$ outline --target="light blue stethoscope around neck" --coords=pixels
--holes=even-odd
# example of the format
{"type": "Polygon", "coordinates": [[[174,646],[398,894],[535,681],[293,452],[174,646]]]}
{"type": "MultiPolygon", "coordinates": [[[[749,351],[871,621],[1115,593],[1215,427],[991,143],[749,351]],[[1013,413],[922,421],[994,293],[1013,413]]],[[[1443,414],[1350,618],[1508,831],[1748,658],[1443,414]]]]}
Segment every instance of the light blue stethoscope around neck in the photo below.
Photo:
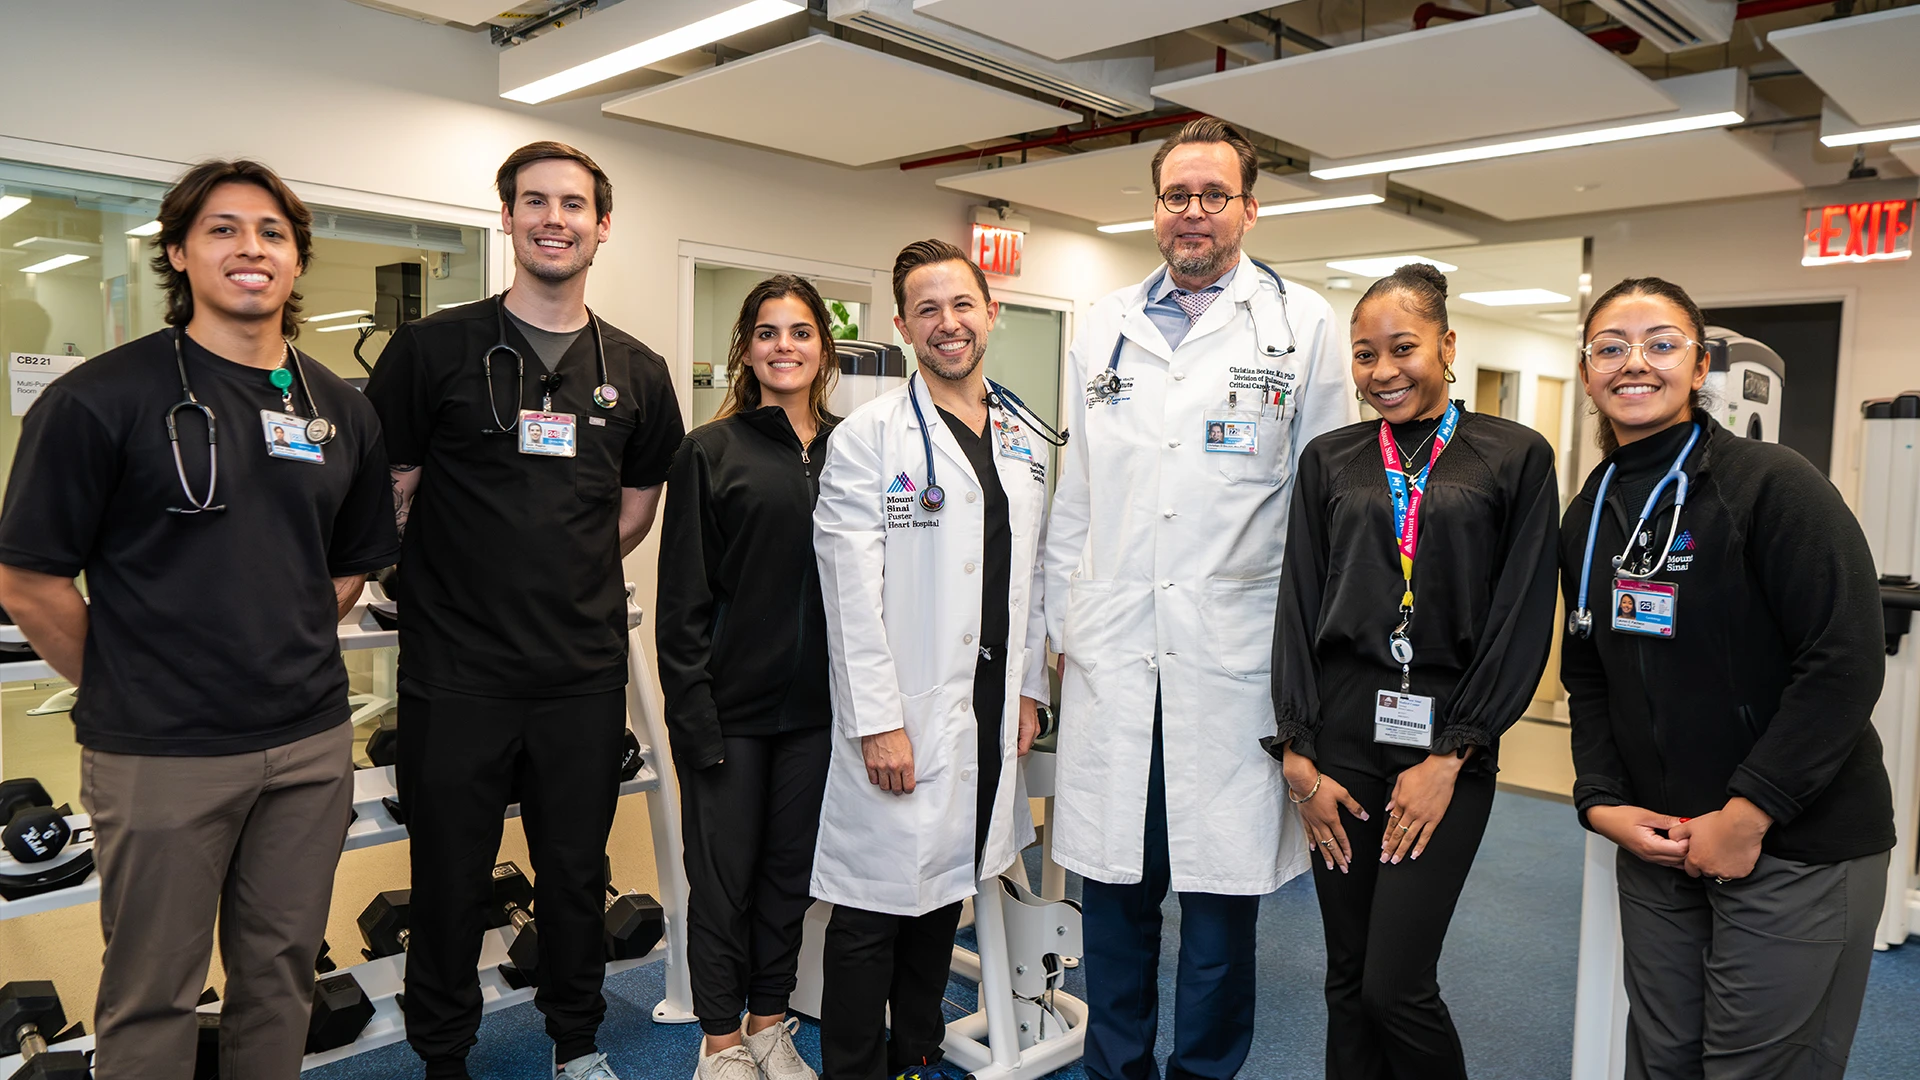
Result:
{"type": "MultiPolygon", "coordinates": [[[[1252,298],[1238,302],[1246,308],[1255,330],[1256,345],[1263,356],[1270,359],[1282,358],[1297,351],[1297,337],[1291,323],[1285,284],[1275,270],[1259,260],[1249,257],[1248,261],[1273,282],[1278,292],[1282,307],[1282,316],[1288,332],[1288,346],[1282,348],[1259,342],[1259,322],[1252,319],[1252,298]]],[[[1091,381],[1090,388],[1094,398],[1104,401],[1119,393],[1122,387],[1117,368],[1126,340],[1124,333],[1117,335],[1108,363],[1091,381]]]]}
{"type": "MultiPolygon", "coordinates": [[[[1659,569],[1660,559],[1653,559],[1644,571],[1633,571],[1628,560],[1664,489],[1671,483],[1676,485],[1675,502],[1665,545],[1655,551],[1670,551],[1677,534],[1679,519],[1687,498],[1689,483],[1683,466],[1702,433],[1700,426],[1695,424],[1685,444],[1668,469],[1649,494],[1636,522],[1627,535],[1626,547],[1613,561],[1613,569],[1622,576],[1645,580],[1659,569]]],[[[1602,516],[1607,491],[1618,464],[1609,464],[1597,490],[1586,536],[1576,610],[1568,616],[1568,634],[1585,639],[1590,636],[1593,622],[1588,605],[1589,584],[1599,522],[1602,516]]]]}
{"type": "MultiPolygon", "coordinates": [[[[920,492],[919,503],[929,513],[938,512],[944,505],[944,491],[936,482],[935,461],[928,424],[912,384],[918,375],[917,369],[908,376],[907,395],[914,411],[922,439],[927,467],[925,484],[920,492]]],[[[987,378],[988,392],[987,403],[1019,418],[1026,418],[1052,446],[1065,446],[1068,436],[1067,432],[1057,430],[1026,405],[1015,393],[987,378]]]]}

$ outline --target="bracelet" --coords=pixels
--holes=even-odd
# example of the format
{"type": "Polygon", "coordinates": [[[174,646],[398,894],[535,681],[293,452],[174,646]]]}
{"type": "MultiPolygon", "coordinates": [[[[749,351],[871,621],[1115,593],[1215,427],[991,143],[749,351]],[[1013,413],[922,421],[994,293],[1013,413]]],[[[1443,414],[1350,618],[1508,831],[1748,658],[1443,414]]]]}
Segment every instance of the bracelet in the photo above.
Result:
{"type": "Polygon", "coordinates": [[[1311,790],[1303,797],[1296,798],[1289,784],[1287,796],[1290,802],[1296,805],[1310,801],[1317,793],[1324,779],[1324,773],[1319,773],[1311,790]]]}

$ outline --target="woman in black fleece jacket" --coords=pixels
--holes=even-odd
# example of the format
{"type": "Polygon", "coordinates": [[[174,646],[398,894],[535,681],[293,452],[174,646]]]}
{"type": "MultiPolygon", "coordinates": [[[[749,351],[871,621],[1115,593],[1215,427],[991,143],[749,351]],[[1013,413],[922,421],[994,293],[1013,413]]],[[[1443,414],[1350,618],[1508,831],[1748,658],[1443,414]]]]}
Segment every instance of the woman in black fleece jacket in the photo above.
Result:
{"type": "Polygon", "coordinates": [[[1791,449],[1737,437],[1713,420],[1695,400],[1707,372],[1704,317],[1682,289],[1658,278],[1624,280],[1596,301],[1587,320],[1581,376],[1598,412],[1605,459],[1569,507],[1561,528],[1562,587],[1570,617],[1562,664],[1572,722],[1576,807],[1585,826],[1615,842],[1628,998],[1628,1077],[1840,1078],[1861,1006],[1894,834],[1889,783],[1870,716],[1883,680],[1882,624],[1876,576],[1861,528],[1827,479],[1791,449]],[[1689,483],[1676,523],[1675,484],[1656,486],[1678,460],[1689,483]]]}
{"type": "Polygon", "coordinates": [[[794,988],[814,850],[830,755],[830,707],[824,613],[812,541],[812,512],[833,418],[824,408],[838,370],[825,305],[811,283],[780,274],[761,283],[745,298],[733,335],[727,366],[728,393],[716,419],[688,433],[669,471],[659,570],[656,640],[672,753],[681,787],[685,864],[689,880],[689,966],[695,1011],[706,1035],[696,1066],[696,1080],[815,1080],[793,1047],[786,1009],[794,988]]]}

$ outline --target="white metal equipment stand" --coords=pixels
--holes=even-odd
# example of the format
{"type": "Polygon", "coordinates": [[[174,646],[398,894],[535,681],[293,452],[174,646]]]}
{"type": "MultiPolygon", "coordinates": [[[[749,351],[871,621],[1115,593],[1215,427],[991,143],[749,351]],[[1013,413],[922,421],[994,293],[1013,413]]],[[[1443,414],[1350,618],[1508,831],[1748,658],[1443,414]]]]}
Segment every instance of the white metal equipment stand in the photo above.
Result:
{"type": "Polygon", "coordinates": [[[1864,430],[1859,511],[1880,578],[1888,628],[1885,682],[1872,719],[1883,743],[1886,766],[1892,783],[1897,838],[1889,870],[1886,899],[1877,933],[1877,949],[1904,943],[1920,912],[1920,892],[1914,891],[1915,839],[1920,820],[1920,639],[1911,632],[1896,636],[1911,620],[1911,609],[1920,596],[1911,589],[1920,572],[1920,443],[1920,392],[1909,392],[1896,397],[1863,403],[1864,430]]]}
{"type": "MultiPolygon", "coordinates": [[[[661,940],[646,957],[608,964],[609,975],[664,960],[666,994],[652,1012],[656,1023],[686,1023],[694,1020],[686,961],[686,884],[682,859],[678,786],[668,756],[663,713],[639,632],[641,613],[629,602],[628,714],[641,746],[642,766],[636,778],[621,785],[620,795],[645,794],[665,927],[661,940]]],[[[337,969],[332,975],[352,974],[376,1009],[373,1017],[354,1042],[332,1051],[305,1056],[303,1071],[403,1040],[406,1032],[397,997],[403,987],[404,953],[337,969]]],[[[353,805],[357,818],[348,828],[344,852],[406,839],[406,827],[393,819],[382,800],[396,796],[392,767],[356,771],[353,805]]],[[[514,934],[508,929],[488,930],[481,952],[479,974],[485,1014],[533,1000],[533,987],[514,988],[499,972],[514,934]]],[[[99,900],[99,880],[97,872],[78,886],[10,901],[0,899],[0,921],[99,900]]],[[[371,595],[363,591],[362,599],[338,627],[343,651],[397,646],[397,632],[381,630],[365,609],[371,595]]],[[[42,660],[0,665],[0,682],[57,678],[42,660]]],[[[92,1050],[92,1035],[55,1045],[52,1049],[92,1050]]],[[[9,1076],[22,1065],[19,1056],[0,1057],[0,1076],[9,1076]]],[[[76,830],[88,827],[90,818],[83,813],[67,819],[76,830]]],[[[11,858],[0,852],[0,871],[16,868],[11,858]]],[[[506,817],[519,816],[517,803],[506,810],[506,817]]],[[[201,1011],[218,1011],[217,1002],[201,1011]]]]}

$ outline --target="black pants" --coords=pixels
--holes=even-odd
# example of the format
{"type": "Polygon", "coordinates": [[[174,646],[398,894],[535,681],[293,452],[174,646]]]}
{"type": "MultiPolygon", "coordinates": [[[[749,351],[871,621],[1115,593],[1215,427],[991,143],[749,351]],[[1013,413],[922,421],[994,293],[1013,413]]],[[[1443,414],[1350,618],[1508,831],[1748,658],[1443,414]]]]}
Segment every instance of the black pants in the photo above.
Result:
{"type": "Polygon", "coordinates": [[[455,693],[401,679],[397,755],[399,790],[411,840],[412,914],[404,1003],[408,1041],[427,1063],[427,1077],[461,1077],[482,1016],[476,965],[493,898],[491,871],[498,853],[509,792],[517,786],[534,879],[541,959],[536,1000],[561,1063],[596,1051],[595,1036],[604,1014],[604,855],[617,801],[625,712],[625,690],[554,699],[498,699],[455,693]]]}
{"type": "MultiPolygon", "coordinates": [[[[941,1001],[950,976],[953,947],[962,905],[958,902],[919,916],[898,916],[836,905],[824,940],[821,1031],[824,1080],[879,1080],[911,1066],[941,1061],[945,1024],[941,1001]],[[892,1009],[891,1041],[886,1040],[888,1006],[892,1009]]],[[[977,728],[978,781],[974,862],[977,869],[991,823],[991,811],[1001,772],[1001,732],[1005,698],[1006,650],[998,647],[985,650],[977,665],[972,696],[977,728]]]]}
{"type": "Polygon", "coordinates": [[[1326,1073],[1329,1080],[1467,1080],[1462,1046],[1438,987],[1437,968],[1444,938],[1489,817],[1496,786],[1493,774],[1470,766],[1459,773],[1451,803],[1419,859],[1384,865],[1378,861],[1393,781],[1334,767],[1322,771],[1345,786],[1371,817],[1363,822],[1342,811],[1341,821],[1354,852],[1350,872],[1328,871],[1317,852],[1312,863],[1327,948],[1326,1000],[1328,1011],[1326,1073]]]}
{"type": "Polygon", "coordinates": [[[723,762],[704,769],[679,769],[686,871],[690,887],[688,904],[689,970],[695,1011],[707,1035],[728,1035],[738,1030],[743,1008],[763,1017],[784,1014],[796,983],[804,917],[811,903],[809,883],[831,750],[831,729],[824,727],[775,735],[726,737],[723,762]]]}

